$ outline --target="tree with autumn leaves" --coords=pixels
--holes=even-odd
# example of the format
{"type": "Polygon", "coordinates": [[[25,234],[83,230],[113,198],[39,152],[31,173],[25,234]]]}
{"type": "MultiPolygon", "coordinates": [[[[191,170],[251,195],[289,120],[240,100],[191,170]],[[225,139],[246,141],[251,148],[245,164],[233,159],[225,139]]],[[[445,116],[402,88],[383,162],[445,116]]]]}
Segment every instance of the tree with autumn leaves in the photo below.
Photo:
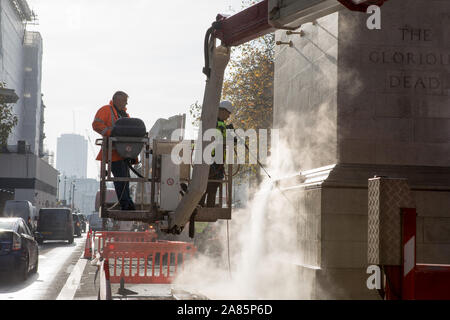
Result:
{"type": "MultiPolygon", "coordinates": [[[[18,117],[14,114],[12,106],[4,101],[3,102],[3,97],[0,96],[0,153],[6,148],[9,135],[10,135],[13,129],[18,123],[18,117]]],[[[0,88],[5,88],[6,84],[4,83],[0,83],[0,88]]]]}
{"type": "Polygon", "coordinates": [[[235,109],[229,120],[233,124],[235,128],[241,128],[245,130],[252,129],[267,129],[272,128],[273,118],[273,93],[274,71],[274,34],[268,34],[256,40],[244,44],[234,49],[232,53],[232,58],[229,65],[222,92],[223,98],[232,102],[235,109]]]}
{"type": "MultiPolygon", "coordinates": [[[[233,125],[235,129],[239,128],[244,130],[253,129],[257,131],[260,129],[270,129],[273,125],[273,107],[274,85],[274,44],[275,46],[274,34],[268,34],[257,39],[242,45],[234,49],[223,87],[222,98],[232,102],[235,109],[229,120],[233,125]]],[[[241,167],[241,174],[237,178],[238,180],[242,179],[250,174],[251,180],[255,179],[258,185],[261,181],[261,168],[257,165],[245,165],[241,167]]],[[[247,154],[247,159],[258,156],[247,154]]],[[[270,145],[268,149],[270,153],[270,145]]]]}

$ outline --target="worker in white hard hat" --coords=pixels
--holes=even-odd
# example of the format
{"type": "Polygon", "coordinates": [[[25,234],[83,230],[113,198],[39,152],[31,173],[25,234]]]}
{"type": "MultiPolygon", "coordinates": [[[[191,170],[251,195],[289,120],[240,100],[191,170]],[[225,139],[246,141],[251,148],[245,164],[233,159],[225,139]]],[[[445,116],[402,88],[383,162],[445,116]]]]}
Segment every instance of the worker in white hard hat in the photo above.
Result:
{"type": "MultiPolygon", "coordinates": [[[[226,133],[227,129],[234,129],[232,125],[230,124],[227,125],[226,122],[229,118],[234,110],[233,104],[229,101],[222,101],[219,106],[217,125],[216,128],[222,133],[224,145],[223,143],[224,152],[223,150],[224,159],[225,161],[226,155],[225,145],[226,137],[226,133]]],[[[200,201],[200,205],[205,206],[205,198],[206,200],[206,207],[215,207],[215,202],[217,191],[220,186],[220,182],[208,182],[206,193],[205,193],[200,201]]],[[[225,176],[225,167],[223,163],[221,164],[214,163],[210,165],[209,180],[223,180],[225,176]]],[[[213,157],[216,151],[213,150],[213,157]]]]}
{"type": "MultiPolygon", "coordinates": [[[[234,110],[234,108],[233,104],[229,101],[226,100],[221,102],[219,108],[219,113],[221,109],[224,110],[228,111],[228,115],[225,115],[223,116],[227,118],[223,121],[227,120],[234,110]]],[[[220,119],[220,114],[219,117],[220,119]]]]}

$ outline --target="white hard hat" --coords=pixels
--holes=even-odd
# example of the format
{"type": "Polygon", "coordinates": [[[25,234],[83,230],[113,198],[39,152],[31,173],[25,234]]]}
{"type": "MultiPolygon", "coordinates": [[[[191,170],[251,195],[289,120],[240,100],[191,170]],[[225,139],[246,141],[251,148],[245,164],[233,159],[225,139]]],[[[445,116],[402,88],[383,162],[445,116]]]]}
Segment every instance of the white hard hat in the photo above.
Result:
{"type": "Polygon", "coordinates": [[[221,102],[219,108],[225,109],[226,110],[231,113],[235,110],[234,109],[233,104],[229,101],[226,100],[221,102]]]}

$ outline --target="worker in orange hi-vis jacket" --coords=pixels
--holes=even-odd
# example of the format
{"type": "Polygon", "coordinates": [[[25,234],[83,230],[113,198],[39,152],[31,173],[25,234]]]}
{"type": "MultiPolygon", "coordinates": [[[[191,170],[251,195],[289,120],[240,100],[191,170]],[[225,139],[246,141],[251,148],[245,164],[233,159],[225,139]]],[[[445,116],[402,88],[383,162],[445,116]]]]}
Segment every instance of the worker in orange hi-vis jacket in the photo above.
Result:
{"type": "MultiPolygon", "coordinates": [[[[127,112],[128,96],[125,92],[119,91],[114,94],[112,101],[109,104],[104,106],[97,111],[95,118],[92,124],[93,130],[95,131],[104,137],[109,137],[116,121],[121,118],[129,118],[129,114],[127,112]]],[[[119,182],[115,181],[114,184],[116,193],[120,203],[121,210],[135,210],[135,206],[131,198],[129,188],[129,182],[119,182]]],[[[120,157],[116,150],[112,150],[112,165],[111,170],[115,178],[122,177],[130,177],[129,168],[127,163],[124,159],[120,157]]],[[[101,150],[96,159],[96,160],[102,161],[102,152],[101,150]]]]}

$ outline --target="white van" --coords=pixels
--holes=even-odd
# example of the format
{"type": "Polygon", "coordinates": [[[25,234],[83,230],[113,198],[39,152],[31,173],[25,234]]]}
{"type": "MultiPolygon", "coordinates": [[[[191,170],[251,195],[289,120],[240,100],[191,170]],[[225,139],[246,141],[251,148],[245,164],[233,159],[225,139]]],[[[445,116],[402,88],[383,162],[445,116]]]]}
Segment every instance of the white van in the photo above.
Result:
{"type": "Polygon", "coordinates": [[[31,228],[33,233],[36,229],[38,216],[37,209],[29,201],[23,200],[9,200],[6,201],[2,216],[5,217],[19,217],[23,219],[31,228]]]}

